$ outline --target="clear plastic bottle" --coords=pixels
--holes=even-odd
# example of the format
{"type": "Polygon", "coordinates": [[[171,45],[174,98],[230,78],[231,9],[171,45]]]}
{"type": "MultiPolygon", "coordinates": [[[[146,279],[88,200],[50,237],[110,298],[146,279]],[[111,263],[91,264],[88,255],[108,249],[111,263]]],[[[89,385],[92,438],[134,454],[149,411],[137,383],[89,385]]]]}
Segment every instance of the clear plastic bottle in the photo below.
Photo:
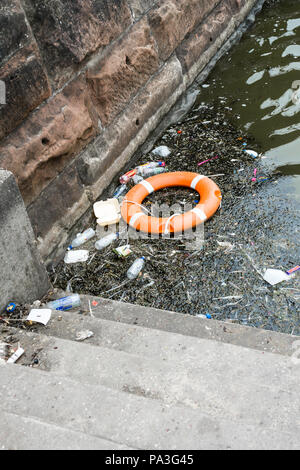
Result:
{"type": "Polygon", "coordinates": [[[142,175],[144,170],[149,169],[151,169],[159,167],[165,167],[165,162],[161,161],[157,162],[150,162],[144,165],[139,166],[136,168],[137,172],[138,175],[142,175]]]}
{"type": "Polygon", "coordinates": [[[79,307],[81,304],[81,302],[79,294],[73,294],[73,295],[61,298],[57,300],[47,303],[47,307],[53,310],[57,310],[62,311],[69,310],[73,308],[79,307]]]}
{"type": "Polygon", "coordinates": [[[145,257],[141,257],[134,262],[127,272],[127,278],[130,280],[136,279],[139,275],[143,268],[145,264],[145,257]]]}
{"type": "Polygon", "coordinates": [[[70,250],[74,248],[78,247],[85,243],[96,235],[96,232],[91,228],[89,228],[82,233],[77,234],[76,238],[72,241],[70,246],[69,247],[70,250]]]}
{"type": "Polygon", "coordinates": [[[140,183],[140,182],[144,180],[144,178],[142,176],[136,175],[132,178],[132,181],[135,185],[140,183]]]}
{"type": "Polygon", "coordinates": [[[102,250],[107,247],[119,238],[119,233],[112,233],[102,238],[95,243],[95,247],[98,251],[102,250]]]}
{"type": "Polygon", "coordinates": [[[113,196],[113,198],[118,198],[123,195],[126,191],[127,189],[127,185],[125,184],[123,184],[117,188],[113,196]]]}
{"type": "Polygon", "coordinates": [[[139,174],[145,178],[163,173],[167,170],[166,169],[165,167],[161,167],[159,168],[146,168],[141,170],[139,174]]]}

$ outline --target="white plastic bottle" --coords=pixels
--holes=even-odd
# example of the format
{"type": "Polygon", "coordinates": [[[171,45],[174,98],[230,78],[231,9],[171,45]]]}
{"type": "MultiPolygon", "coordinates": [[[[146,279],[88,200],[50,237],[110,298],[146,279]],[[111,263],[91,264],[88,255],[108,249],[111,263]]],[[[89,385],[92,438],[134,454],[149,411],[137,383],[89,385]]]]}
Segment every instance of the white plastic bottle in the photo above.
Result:
{"type": "Polygon", "coordinates": [[[64,297],[51,302],[47,303],[47,307],[53,310],[65,311],[74,308],[79,307],[81,304],[81,300],[79,294],[73,294],[70,296],[64,297]]]}
{"type": "Polygon", "coordinates": [[[112,233],[102,238],[95,243],[95,247],[98,251],[102,250],[107,247],[119,238],[119,233],[112,233]]]}
{"type": "Polygon", "coordinates": [[[136,279],[139,275],[143,268],[145,264],[145,257],[141,257],[134,262],[127,272],[127,278],[130,280],[136,279]]]}
{"type": "Polygon", "coordinates": [[[72,249],[80,246],[85,243],[96,235],[96,232],[91,228],[89,228],[82,233],[77,234],[76,238],[72,241],[70,247],[69,245],[69,249],[72,249]]]}

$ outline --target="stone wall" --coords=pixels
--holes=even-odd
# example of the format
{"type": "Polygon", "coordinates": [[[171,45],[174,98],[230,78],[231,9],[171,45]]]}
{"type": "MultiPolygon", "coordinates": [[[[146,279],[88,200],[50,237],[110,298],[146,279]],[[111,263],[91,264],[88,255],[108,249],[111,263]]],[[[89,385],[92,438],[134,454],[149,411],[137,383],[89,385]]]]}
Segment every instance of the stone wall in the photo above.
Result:
{"type": "Polygon", "coordinates": [[[58,244],[67,243],[68,232],[156,127],[160,121],[245,18],[258,0],[48,0],[0,0],[0,78],[6,87],[6,104],[0,104],[0,167],[11,171],[15,175],[29,214],[43,257],[47,258],[58,244]]]}

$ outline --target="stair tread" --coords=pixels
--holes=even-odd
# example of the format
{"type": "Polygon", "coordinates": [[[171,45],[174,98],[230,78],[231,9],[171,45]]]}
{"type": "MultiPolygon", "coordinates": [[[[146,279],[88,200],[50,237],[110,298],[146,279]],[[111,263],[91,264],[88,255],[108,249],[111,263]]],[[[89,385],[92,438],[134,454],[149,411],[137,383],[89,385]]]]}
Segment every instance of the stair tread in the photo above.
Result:
{"type": "Polygon", "coordinates": [[[299,440],[299,433],[268,429],[261,421],[255,425],[236,422],[218,417],[214,418],[200,411],[177,405],[167,406],[159,401],[112,389],[100,385],[82,384],[68,378],[22,366],[0,364],[0,384],[2,391],[0,407],[3,411],[59,426],[68,429],[125,445],[132,448],[143,449],[243,449],[251,448],[266,449],[297,449],[299,440]]]}
{"type": "MultiPolygon", "coordinates": [[[[110,388],[159,400],[167,405],[180,404],[187,407],[200,410],[214,417],[220,416],[240,421],[242,417],[245,423],[254,424],[261,420],[271,428],[281,428],[288,431],[292,428],[297,432],[300,428],[300,423],[296,420],[291,421],[290,416],[297,416],[300,403],[298,388],[300,372],[289,358],[269,353],[263,354],[255,350],[248,350],[236,346],[195,338],[179,337],[180,343],[177,351],[173,351],[165,356],[144,356],[95,345],[88,342],[80,343],[64,339],[41,335],[22,334],[22,346],[27,342],[26,348],[41,349],[39,356],[41,367],[60,377],[68,377],[84,384],[101,385],[110,388]],[[186,346],[184,340],[194,343],[186,346]]],[[[158,332],[163,346],[165,337],[177,335],[164,332],[158,332]]]]}

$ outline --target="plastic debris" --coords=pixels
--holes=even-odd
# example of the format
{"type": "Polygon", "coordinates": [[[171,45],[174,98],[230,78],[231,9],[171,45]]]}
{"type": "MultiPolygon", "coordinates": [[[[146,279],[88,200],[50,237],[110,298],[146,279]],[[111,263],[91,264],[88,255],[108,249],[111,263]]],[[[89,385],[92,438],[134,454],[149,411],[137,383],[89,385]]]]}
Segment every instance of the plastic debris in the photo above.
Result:
{"type": "Polygon", "coordinates": [[[127,272],[127,278],[130,280],[136,279],[138,277],[142,270],[145,264],[145,258],[143,257],[141,257],[134,262],[127,272]]]}
{"type": "Polygon", "coordinates": [[[117,188],[113,196],[113,198],[118,198],[122,196],[127,190],[127,185],[125,184],[123,184],[117,188]]]}
{"type": "Polygon", "coordinates": [[[95,203],[93,207],[95,216],[96,216],[98,225],[105,226],[115,224],[119,222],[121,218],[120,205],[116,198],[113,198],[106,201],[99,201],[95,203]]]}
{"type": "Polygon", "coordinates": [[[143,165],[141,165],[136,168],[137,172],[137,175],[143,175],[145,170],[161,167],[165,167],[166,165],[164,161],[161,161],[157,162],[153,162],[147,163],[143,165]]]}
{"type": "Polygon", "coordinates": [[[70,309],[78,307],[81,305],[81,300],[79,294],[73,294],[73,295],[61,298],[57,300],[47,303],[47,307],[53,310],[64,311],[70,310],[70,309]]]}
{"type": "Polygon", "coordinates": [[[25,353],[25,350],[19,346],[18,348],[13,354],[7,361],[7,363],[16,363],[21,356],[25,353]]]}
{"type": "Polygon", "coordinates": [[[290,276],[292,274],[298,271],[299,269],[300,271],[300,267],[299,265],[295,267],[286,272],[286,274],[290,276]]]}
{"type": "Polygon", "coordinates": [[[102,238],[95,243],[95,248],[99,251],[100,251],[112,244],[114,241],[118,239],[119,235],[119,233],[112,233],[102,238]]]}
{"type": "Polygon", "coordinates": [[[16,308],[16,304],[14,303],[9,303],[6,307],[6,309],[5,307],[6,312],[10,313],[14,311],[16,308]]]}
{"type": "Polygon", "coordinates": [[[71,250],[73,251],[68,251],[65,256],[64,261],[67,264],[72,264],[82,262],[86,262],[88,259],[89,255],[89,251],[85,250],[71,250]]]}
{"type": "Polygon", "coordinates": [[[132,250],[130,249],[130,245],[125,245],[120,247],[119,247],[113,250],[120,258],[125,258],[132,254],[132,250]]]}
{"type": "Polygon", "coordinates": [[[83,341],[94,336],[94,333],[91,331],[86,330],[76,333],[76,341],[83,341]]]}
{"type": "Polygon", "coordinates": [[[244,152],[248,155],[253,156],[251,157],[256,158],[260,155],[258,153],[252,150],[250,150],[244,149],[243,152],[244,152]]]}
{"type": "Polygon", "coordinates": [[[167,157],[172,153],[170,149],[166,146],[160,146],[153,150],[152,151],[151,153],[155,155],[163,158],[167,157]]]}
{"type": "Polygon", "coordinates": [[[199,163],[198,162],[198,166],[200,166],[204,164],[219,158],[220,157],[216,156],[210,159],[208,159],[199,163]]]}
{"type": "Polygon", "coordinates": [[[284,281],[287,281],[291,279],[290,275],[280,270],[274,269],[268,269],[265,273],[263,279],[271,285],[275,285],[284,281]]]}
{"type": "Polygon", "coordinates": [[[139,175],[135,175],[132,179],[132,180],[134,184],[138,184],[145,179],[143,177],[139,175]]]}
{"type": "Polygon", "coordinates": [[[29,321],[42,324],[45,326],[48,324],[51,318],[51,309],[32,309],[29,314],[27,318],[27,321],[29,321]]]}
{"type": "Polygon", "coordinates": [[[121,176],[119,180],[122,185],[125,184],[126,184],[136,175],[137,171],[138,170],[134,169],[132,170],[131,170],[125,174],[121,176]]]}
{"type": "Polygon", "coordinates": [[[159,168],[148,168],[144,169],[142,175],[144,178],[148,178],[148,177],[160,174],[166,172],[166,168],[165,167],[161,167],[159,168]]]}
{"type": "Polygon", "coordinates": [[[96,232],[91,228],[89,228],[82,233],[78,233],[75,239],[72,241],[70,247],[69,245],[69,249],[72,249],[80,246],[85,243],[96,235],[96,232]]]}

